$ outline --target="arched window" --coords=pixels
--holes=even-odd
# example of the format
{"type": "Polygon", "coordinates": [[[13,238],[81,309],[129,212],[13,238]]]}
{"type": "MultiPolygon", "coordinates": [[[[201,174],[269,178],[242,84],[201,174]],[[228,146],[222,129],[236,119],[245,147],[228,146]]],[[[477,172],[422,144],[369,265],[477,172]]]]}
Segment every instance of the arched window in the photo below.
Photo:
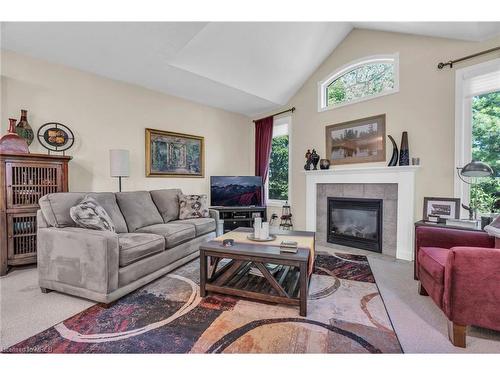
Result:
{"type": "Polygon", "coordinates": [[[335,108],[341,106],[371,99],[376,97],[393,93],[399,91],[399,57],[397,53],[389,55],[380,55],[368,57],[352,62],[342,67],[329,76],[318,84],[319,94],[318,92],[319,105],[318,110],[322,111],[335,108]]]}

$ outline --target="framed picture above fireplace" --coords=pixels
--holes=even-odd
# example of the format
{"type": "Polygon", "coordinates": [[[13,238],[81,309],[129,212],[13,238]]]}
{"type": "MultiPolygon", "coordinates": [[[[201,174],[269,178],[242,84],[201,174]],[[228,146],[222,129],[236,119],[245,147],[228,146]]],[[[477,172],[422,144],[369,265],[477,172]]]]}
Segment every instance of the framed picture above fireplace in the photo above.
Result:
{"type": "Polygon", "coordinates": [[[379,115],[347,122],[331,125],[326,127],[326,156],[333,165],[359,163],[386,161],[385,140],[385,114],[379,115]]]}
{"type": "Polygon", "coordinates": [[[460,211],[460,198],[453,198],[431,197],[424,197],[423,214],[423,220],[428,220],[429,215],[439,216],[442,219],[459,219],[460,211]]]}

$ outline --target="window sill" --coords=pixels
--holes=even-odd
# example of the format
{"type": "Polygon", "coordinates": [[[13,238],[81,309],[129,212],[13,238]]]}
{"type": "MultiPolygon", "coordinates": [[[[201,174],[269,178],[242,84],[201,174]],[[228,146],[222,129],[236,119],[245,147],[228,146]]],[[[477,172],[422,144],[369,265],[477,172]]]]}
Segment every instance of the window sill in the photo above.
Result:
{"type": "Polygon", "coordinates": [[[267,206],[270,207],[281,207],[285,205],[288,201],[284,200],[268,200],[267,202],[267,206]]]}

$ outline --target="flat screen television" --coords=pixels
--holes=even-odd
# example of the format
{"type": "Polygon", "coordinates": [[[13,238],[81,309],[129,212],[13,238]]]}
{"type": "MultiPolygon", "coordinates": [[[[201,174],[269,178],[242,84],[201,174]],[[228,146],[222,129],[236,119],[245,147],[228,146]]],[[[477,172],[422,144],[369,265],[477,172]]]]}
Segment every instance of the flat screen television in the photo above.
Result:
{"type": "Polygon", "coordinates": [[[262,178],[258,176],[211,176],[211,206],[239,207],[250,206],[262,206],[262,199],[263,187],[262,178]]]}

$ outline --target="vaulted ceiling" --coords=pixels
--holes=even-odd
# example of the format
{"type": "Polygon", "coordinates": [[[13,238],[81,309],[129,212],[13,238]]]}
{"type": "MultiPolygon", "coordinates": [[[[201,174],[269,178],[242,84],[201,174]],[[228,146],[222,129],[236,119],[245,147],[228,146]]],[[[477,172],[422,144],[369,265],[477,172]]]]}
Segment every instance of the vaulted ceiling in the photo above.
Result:
{"type": "Polygon", "coordinates": [[[420,22],[393,23],[389,22],[317,22],[313,23],[287,22],[242,22],[235,23],[213,22],[208,23],[194,22],[79,22],[75,23],[33,22],[27,23],[10,22],[2,24],[2,48],[76,68],[110,78],[132,83],[204,104],[251,116],[269,111],[286,104],[311,74],[340,43],[354,27],[477,41],[483,40],[500,34],[500,22],[481,23],[477,22],[458,23],[420,22]]]}

